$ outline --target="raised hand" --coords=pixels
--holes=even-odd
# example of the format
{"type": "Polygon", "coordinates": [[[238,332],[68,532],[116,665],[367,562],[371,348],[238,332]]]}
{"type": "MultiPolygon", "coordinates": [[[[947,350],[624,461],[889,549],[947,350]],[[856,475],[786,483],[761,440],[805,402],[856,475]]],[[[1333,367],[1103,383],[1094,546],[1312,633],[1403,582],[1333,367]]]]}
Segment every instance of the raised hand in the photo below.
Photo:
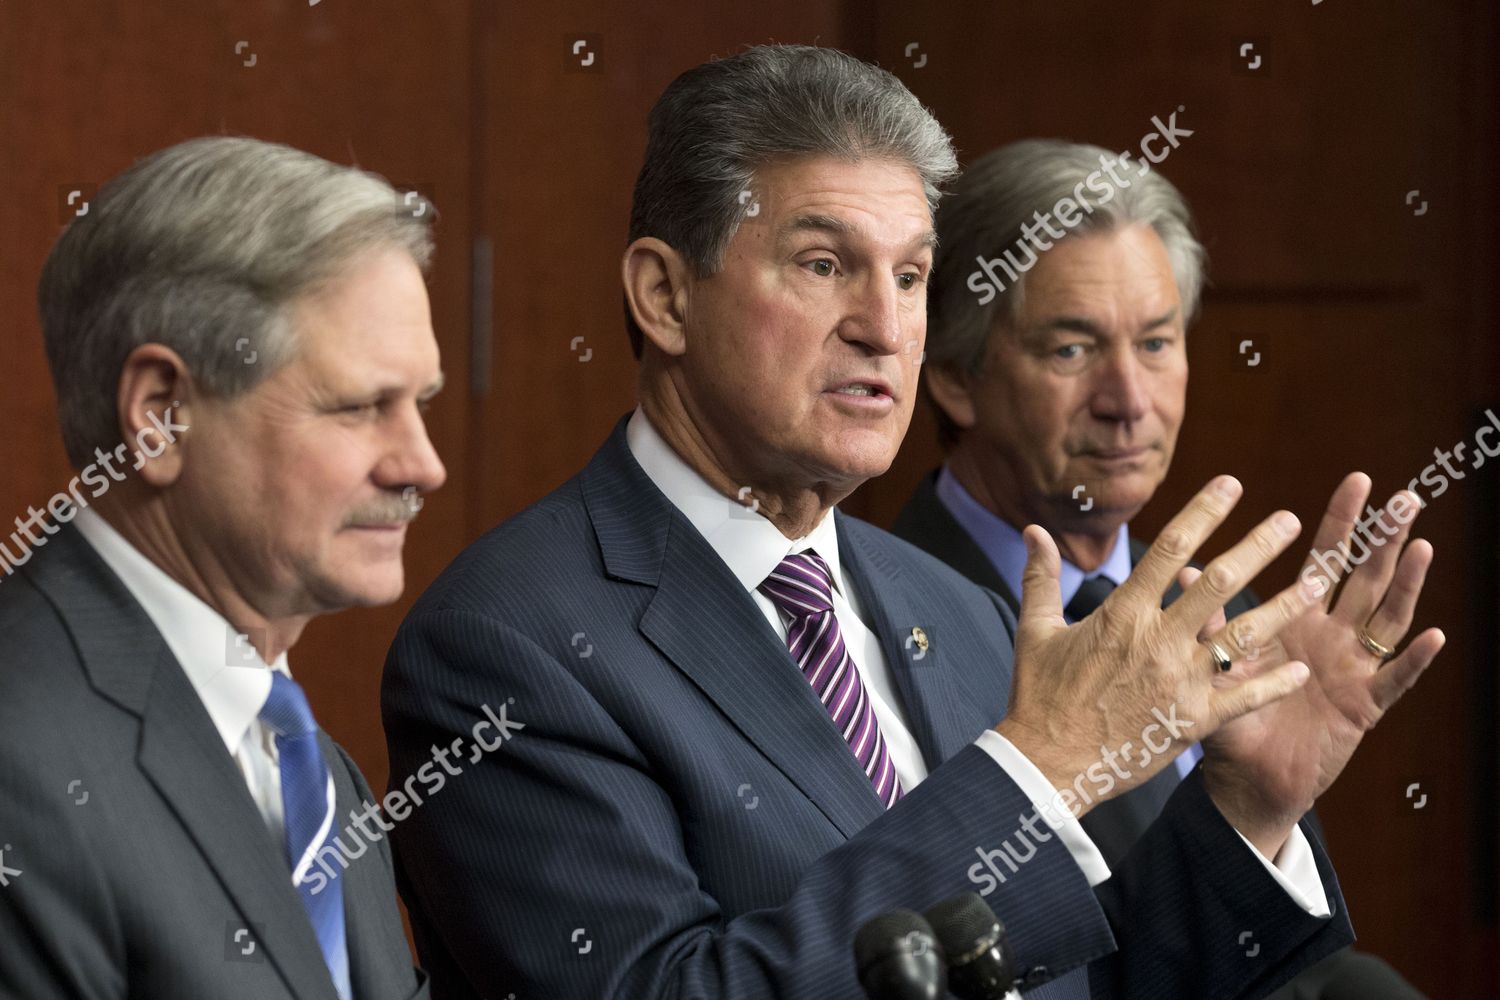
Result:
{"type": "MultiPolygon", "coordinates": [[[[1221,606],[1289,545],[1300,529],[1296,518],[1284,510],[1271,515],[1219,558],[1168,609],[1161,608],[1162,595],[1196,550],[1233,508],[1242,490],[1235,479],[1223,475],[1210,483],[1166,526],[1129,577],[1085,620],[1069,627],[1063,616],[1059,587],[1060,557],[1050,535],[1033,524],[1024,533],[1028,551],[1016,645],[1015,677],[1009,713],[996,729],[1019,748],[1057,788],[1069,787],[1110,752],[1128,743],[1140,748],[1149,729],[1173,744],[1154,754],[1124,754],[1131,766],[1100,798],[1106,798],[1143,783],[1192,742],[1206,738],[1229,721],[1286,696],[1307,681],[1308,668],[1295,660],[1235,676],[1222,675],[1198,634],[1221,606]],[[1162,716],[1174,717],[1181,725],[1163,733],[1162,716]]],[[[1319,590],[1300,581],[1236,620],[1263,644],[1318,601],[1319,590]]],[[[1234,661],[1249,654],[1231,628],[1216,638],[1234,661]]]]}
{"type": "Polygon", "coordinates": [[[1406,541],[1419,506],[1411,494],[1401,491],[1368,521],[1382,526],[1356,548],[1370,553],[1336,591],[1339,579],[1349,567],[1350,539],[1370,492],[1369,478],[1354,472],[1336,488],[1299,578],[1317,586],[1322,598],[1274,635],[1257,635],[1256,624],[1241,614],[1219,634],[1237,635],[1237,645],[1249,653],[1229,674],[1248,677],[1291,660],[1308,664],[1311,679],[1293,694],[1230,723],[1205,741],[1205,781],[1213,799],[1229,821],[1268,856],[1274,856],[1294,823],[1339,776],[1363,737],[1428,667],[1446,640],[1435,627],[1419,634],[1402,653],[1388,660],[1369,647],[1396,649],[1408,633],[1433,552],[1426,540],[1406,541]],[[1361,642],[1362,630],[1371,642],[1361,642]]]}

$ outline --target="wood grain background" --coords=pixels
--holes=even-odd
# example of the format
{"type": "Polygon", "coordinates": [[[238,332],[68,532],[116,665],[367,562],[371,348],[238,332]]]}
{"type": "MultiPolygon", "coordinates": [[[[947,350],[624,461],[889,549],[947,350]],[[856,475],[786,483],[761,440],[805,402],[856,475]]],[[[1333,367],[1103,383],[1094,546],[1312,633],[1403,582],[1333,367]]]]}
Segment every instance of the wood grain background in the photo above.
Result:
{"type": "MultiPolygon", "coordinates": [[[[65,218],[67,192],[101,182],[147,152],[198,134],[231,133],[283,141],[424,189],[441,210],[432,300],[450,388],[433,409],[430,430],[451,474],[409,536],[409,593],[396,607],[348,612],[314,623],[292,657],[325,727],[351,750],[377,789],[387,777],[377,689],[384,652],[407,605],[466,542],[571,476],[633,403],[634,366],[622,326],[618,270],[648,108],[672,77],[701,61],[765,41],[836,45],[895,71],[952,131],[964,162],[1017,137],[1054,135],[1126,150],[1172,109],[1193,132],[1161,167],[1191,201],[1211,256],[1212,283],[1190,339],[1189,412],[1172,477],[1134,527],[1147,538],[1211,474],[1230,471],[1247,483],[1247,497],[1222,537],[1236,536],[1268,509],[1286,505],[1313,522],[1343,472],[1363,468],[1386,494],[1419,474],[1438,449],[1471,439],[1486,405],[1500,411],[1500,352],[1496,346],[1497,14],[1482,0],[1143,2],[1128,5],[1071,0],[920,4],[768,0],[751,5],[670,0],[635,10],[600,2],[522,3],[389,0],[207,0],[143,4],[129,0],[5,0],[0,14],[0,523],[44,501],[69,481],[33,303],[40,267],[65,218]],[[1263,355],[1252,370],[1236,348],[1248,338],[1263,355]],[[1252,72],[1238,50],[1247,41],[1262,60],[1252,72]]],[[[1438,665],[1366,744],[1320,808],[1361,941],[1435,997],[1500,995],[1497,929],[1497,618],[1497,473],[1475,470],[1432,503],[1419,525],[1439,553],[1419,617],[1450,637],[1438,665]],[[1428,799],[1420,811],[1404,793],[1416,781],[1428,799]]],[[[920,476],[940,460],[930,415],[920,411],[894,468],[846,502],[845,509],[887,525],[920,476]]],[[[1288,558],[1267,574],[1268,590],[1296,570],[1288,558]]]]}

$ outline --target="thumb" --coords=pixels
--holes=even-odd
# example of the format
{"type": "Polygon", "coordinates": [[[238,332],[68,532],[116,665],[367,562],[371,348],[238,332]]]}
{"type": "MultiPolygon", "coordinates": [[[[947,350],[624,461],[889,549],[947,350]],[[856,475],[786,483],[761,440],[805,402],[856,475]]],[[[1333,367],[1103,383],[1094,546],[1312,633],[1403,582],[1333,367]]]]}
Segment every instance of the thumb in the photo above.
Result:
{"type": "Polygon", "coordinates": [[[1020,626],[1024,628],[1027,624],[1045,623],[1051,625],[1065,625],[1059,584],[1060,570],[1060,556],[1054,542],[1046,530],[1036,525],[1030,525],[1022,532],[1028,554],[1023,574],[1020,610],[1018,616],[1020,626]]]}
{"type": "Polygon", "coordinates": [[[1294,692],[1305,684],[1309,676],[1309,667],[1300,661],[1290,661],[1273,670],[1246,681],[1234,687],[1216,690],[1212,700],[1213,712],[1221,725],[1278,700],[1294,692]]]}

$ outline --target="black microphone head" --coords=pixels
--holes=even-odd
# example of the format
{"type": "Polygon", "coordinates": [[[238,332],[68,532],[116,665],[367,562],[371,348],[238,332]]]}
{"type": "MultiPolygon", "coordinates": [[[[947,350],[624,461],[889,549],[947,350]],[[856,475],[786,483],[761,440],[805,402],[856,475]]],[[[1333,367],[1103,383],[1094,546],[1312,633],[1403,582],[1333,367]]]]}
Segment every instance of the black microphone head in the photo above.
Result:
{"type": "Polygon", "coordinates": [[[1001,932],[1001,922],[980,896],[973,892],[967,892],[936,904],[927,910],[924,915],[952,962],[960,961],[962,956],[983,946],[1001,932]]]}
{"type": "Polygon", "coordinates": [[[1003,924],[978,894],[968,892],[934,905],[925,914],[948,958],[950,987],[963,1000],[1001,1000],[1012,987],[1014,979],[1014,966],[1003,924]]]}
{"type": "Polygon", "coordinates": [[[895,910],[868,920],[857,933],[854,946],[856,966],[859,981],[869,1000],[943,1000],[948,992],[946,959],[930,925],[920,914],[907,910],[895,910]]]}

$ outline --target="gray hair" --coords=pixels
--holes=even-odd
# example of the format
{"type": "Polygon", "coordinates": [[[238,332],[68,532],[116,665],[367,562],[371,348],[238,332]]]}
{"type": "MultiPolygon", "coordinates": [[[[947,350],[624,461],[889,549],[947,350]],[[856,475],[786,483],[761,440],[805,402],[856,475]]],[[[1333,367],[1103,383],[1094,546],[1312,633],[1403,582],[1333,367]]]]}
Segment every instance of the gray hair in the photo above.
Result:
{"type": "Polygon", "coordinates": [[[42,274],[38,296],[47,353],[57,395],[62,433],[70,460],[80,469],[92,460],[94,448],[111,449],[120,439],[117,411],[118,382],[127,356],[143,343],[161,343],[178,353],[194,379],[207,393],[229,399],[254,387],[294,356],[297,335],[290,322],[291,303],[339,276],[360,254],[386,245],[405,250],[425,272],[432,256],[431,213],[405,204],[392,186],[377,176],[282,145],[235,137],[206,137],[185,142],[151,154],[103,186],[84,217],[74,219],[53,248],[42,274]]]}
{"type": "MultiPolygon", "coordinates": [[[[1021,309],[1025,270],[982,305],[969,282],[979,257],[992,258],[1023,244],[1022,226],[1030,222],[1035,233],[1034,213],[1047,213],[1100,174],[1101,156],[1112,159],[1114,155],[1098,146],[1037,139],[1015,142],[988,153],[970,165],[938,211],[936,225],[940,239],[930,296],[926,362],[964,373],[977,374],[983,365],[988,338],[998,317],[1012,322],[1021,309]]],[[[1150,224],[1165,246],[1182,301],[1185,322],[1197,315],[1207,257],[1195,234],[1191,214],[1183,196],[1156,168],[1145,174],[1128,178],[1129,186],[1108,184],[1113,196],[1087,200],[1078,225],[1069,234],[1109,231],[1138,223],[1150,224]]],[[[949,442],[956,430],[937,406],[942,437],[949,442]]]]}
{"type": "MultiPolygon", "coordinates": [[[[745,212],[739,193],[751,189],[755,170],[781,157],[826,156],[850,160],[886,158],[908,162],[921,177],[930,209],[935,212],[942,186],[958,172],[950,137],[897,76],[838,50],[798,45],[767,45],[701,65],[678,76],[650,111],[644,164],[635,185],[629,240],[655,236],[683,254],[701,278],[716,272],[745,212]]],[[[626,322],[635,356],[641,357],[642,334],[626,306],[626,322]]]]}

